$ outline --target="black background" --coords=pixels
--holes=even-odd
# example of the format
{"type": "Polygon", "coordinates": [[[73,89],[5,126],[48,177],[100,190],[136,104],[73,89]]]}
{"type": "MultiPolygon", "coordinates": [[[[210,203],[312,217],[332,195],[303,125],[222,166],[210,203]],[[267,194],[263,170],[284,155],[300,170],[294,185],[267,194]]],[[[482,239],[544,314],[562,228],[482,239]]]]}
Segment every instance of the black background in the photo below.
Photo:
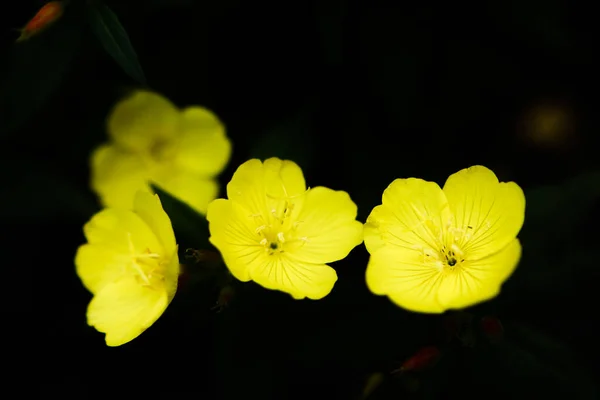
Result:
{"type": "Polygon", "coordinates": [[[0,69],[0,176],[3,187],[0,219],[4,251],[6,319],[14,320],[5,352],[29,372],[14,374],[15,381],[46,395],[94,397],[104,394],[153,397],[190,395],[196,398],[358,398],[369,372],[389,372],[422,346],[436,343],[450,354],[430,372],[415,375],[422,387],[411,394],[400,378],[383,386],[378,398],[447,398],[474,396],[523,398],[560,394],[574,398],[593,398],[588,377],[597,374],[597,233],[600,189],[597,131],[597,23],[590,4],[550,0],[427,3],[331,1],[204,1],[182,0],[106,1],[127,31],[150,87],[181,106],[197,104],[210,108],[224,121],[235,152],[220,179],[224,186],[238,165],[250,158],[277,156],[298,161],[310,186],[322,185],[348,191],[359,207],[359,220],[363,221],[393,178],[416,176],[442,184],[448,175],[471,165],[482,164],[494,170],[502,181],[515,180],[527,193],[526,224],[521,236],[524,249],[523,261],[498,298],[468,311],[478,316],[493,313],[505,323],[506,347],[445,345],[441,339],[440,317],[408,313],[369,293],[363,282],[368,253],[359,245],[348,258],[333,265],[340,276],[333,293],[321,301],[296,301],[252,284],[236,285],[236,298],[223,313],[210,312],[220,288],[211,280],[181,289],[172,305],[156,324],[133,342],[118,348],[106,348],[102,335],[85,325],[85,310],[90,297],[74,273],[73,259],[77,246],[84,242],[82,226],[99,207],[88,187],[90,151],[106,139],[104,120],[114,102],[138,86],[107,53],[88,27],[84,3],[73,0],[62,19],[41,35],[15,46],[15,29],[24,25],[44,2],[18,1],[0,11],[3,45],[0,69]],[[533,123],[540,115],[563,116],[564,123],[544,132],[533,123]]]}

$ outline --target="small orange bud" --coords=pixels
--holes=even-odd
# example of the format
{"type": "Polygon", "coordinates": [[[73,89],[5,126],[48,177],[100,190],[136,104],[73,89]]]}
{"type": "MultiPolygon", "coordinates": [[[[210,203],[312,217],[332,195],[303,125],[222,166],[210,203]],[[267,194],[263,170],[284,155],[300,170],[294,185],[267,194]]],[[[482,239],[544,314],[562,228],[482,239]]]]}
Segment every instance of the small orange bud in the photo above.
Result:
{"type": "Polygon", "coordinates": [[[64,6],[62,1],[50,1],[40,8],[34,17],[26,24],[24,28],[20,29],[21,34],[17,41],[18,42],[24,41],[46,29],[61,17],[64,11],[64,6]]]}

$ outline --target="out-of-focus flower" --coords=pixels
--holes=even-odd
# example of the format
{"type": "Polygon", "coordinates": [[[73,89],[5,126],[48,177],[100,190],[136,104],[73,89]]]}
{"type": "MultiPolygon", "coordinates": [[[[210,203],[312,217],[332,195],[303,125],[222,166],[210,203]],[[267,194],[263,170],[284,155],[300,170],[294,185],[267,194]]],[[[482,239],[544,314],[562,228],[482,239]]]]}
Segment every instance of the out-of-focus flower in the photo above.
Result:
{"type": "Polygon", "coordinates": [[[413,178],[395,180],[384,192],[382,204],[373,209],[365,225],[365,244],[371,256],[366,273],[367,285],[373,293],[387,296],[399,306],[409,310],[428,313],[441,313],[448,309],[460,309],[493,298],[499,293],[501,285],[515,270],[521,255],[521,245],[516,237],[524,223],[525,199],[522,189],[513,182],[500,183],[492,171],[482,166],[475,166],[460,171],[450,176],[442,189],[435,183],[413,178]]]}
{"type": "Polygon", "coordinates": [[[75,259],[76,271],[85,286],[94,296],[87,309],[87,320],[89,325],[106,334],[105,341],[108,346],[118,346],[133,340],[154,323],[163,313],[176,293],[179,273],[179,264],[176,241],[170,220],[162,207],[158,196],[143,192],[137,192],[132,210],[116,209],[105,209],[94,215],[83,228],[88,243],[79,247],[75,259]]]}
{"type": "Polygon", "coordinates": [[[231,144],[225,134],[224,126],[213,113],[202,107],[193,106],[180,110],[163,96],[147,91],[138,91],[116,104],[108,119],[108,132],[111,140],[94,151],[91,157],[91,187],[98,194],[103,205],[109,207],[131,208],[135,193],[140,189],[151,193],[150,183],[154,182],[163,189],[204,215],[208,204],[218,195],[218,185],[215,178],[224,168],[230,157],[231,144]]]}
{"type": "Polygon", "coordinates": [[[518,128],[521,138],[539,148],[559,150],[563,150],[571,148],[578,143],[579,139],[577,134],[576,123],[576,116],[571,106],[567,102],[554,99],[540,99],[535,105],[526,109],[520,120],[518,128]]]}
{"type": "Polygon", "coordinates": [[[210,241],[221,253],[224,261],[234,277],[243,282],[252,280],[268,289],[279,290],[290,294],[296,299],[308,298],[319,299],[330,293],[337,279],[336,270],[325,264],[344,259],[355,246],[362,242],[362,224],[356,220],[357,208],[346,192],[317,187],[307,190],[302,170],[292,161],[270,158],[263,163],[257,159],[248,160],[238,168],[227,187],[228,199],[218,199],[209,204],[207,216],[211,236],[210,241]]]}

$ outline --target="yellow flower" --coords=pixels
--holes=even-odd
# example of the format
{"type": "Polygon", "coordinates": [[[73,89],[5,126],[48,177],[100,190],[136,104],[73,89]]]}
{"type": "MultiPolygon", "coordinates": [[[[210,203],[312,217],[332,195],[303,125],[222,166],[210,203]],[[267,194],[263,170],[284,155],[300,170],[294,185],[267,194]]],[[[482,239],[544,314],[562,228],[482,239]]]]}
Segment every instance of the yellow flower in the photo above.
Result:
{"type": "Polygon", "coordinates": [[[175,238],[169,217],[164,211],[157,195],[153,195],[140,191],[135,196],[133,210],[115,209],[105,209],[96,214],[83,228],[88,243],[79,247],[75,259],[76,271],[85,286],[94,296],[87,309],[87,320],[89,325],[106,334],[105,338],[107,346],[118,346],[133,340],[148,328],[161,316],[176,293],[179,270],[179,263],[175,238]]]}
{"type": "Polygon", "coordinates": [[[179,110],[168,100],[157,94],[145,91],[138,91],[117,104],[108,119],[108,131],[111,141],[97,148],[91,156],[91,187],[98,194],[103,205],[109,207],[131,208],[135,194],[139,189],[151,193],[150,182],[154,182],[178,199],[185,202],[202,214],[206,213],[207,204],[218,196],[218,185],[214,178],[222,171],[230,157],[231,144],[225,134],[224,127],[214,114],[204,108],[194,106],[179,110]]]}
{"type": "Polygon", "coordinates": [[[285,292],[297,299],[321,299],[330,293],[337,279],[336,271],[326,264],[342,259],[356,246],[362,243],[362,224],[356,220],[357,208],[346,192],[317,187],[307,190],[302,170],[292,161],[270,158],[263,163],[257,159],[248,160],[238,168],[227,187],[227,199],[218,199],[209,204],[207,216],[211,236],[210,241],[221,253],[225,263],[234,277],[243,282],[252,280],[266,288],[285,292]]]}
{"type": "Polygon", "coordinates": [[[440,313],[448,309],[461,309],[492,298],[497,295],[503,282],[512,274],[521,256],[521,245],[516,237],[524,223],[525,199],[522,189],[514,182],[500,183],[493,172],[482,166],[475,166],[460,171],[450,176],[442,189],[435,183],[413,178],[396,180],[384,191],[382,204],[373,209],[365,225],[365,244],[371,256],[366,273],[366,281],[369,288],[375,294],[388,296],[394,303],[408,310],[427,313],[440,313]]]}

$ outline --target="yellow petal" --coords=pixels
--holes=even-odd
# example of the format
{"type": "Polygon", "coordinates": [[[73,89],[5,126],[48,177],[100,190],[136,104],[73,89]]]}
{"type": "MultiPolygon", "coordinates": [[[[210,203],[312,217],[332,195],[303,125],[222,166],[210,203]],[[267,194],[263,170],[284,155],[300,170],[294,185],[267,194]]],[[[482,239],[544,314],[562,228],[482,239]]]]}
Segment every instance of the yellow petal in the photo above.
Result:
{"type": "Polygon", "coordinates": [[[514,239],[511,243],[498,253],[476,261],[465,261],[460,268],[446,276],[439,290],[439,301],[446,308],[461,309],[494,298],[500,291],[501,286],[513,272],[517,266],[521,255],[521,246],[518,239],[514,239]]]}
{"type": "Polygon", "coordinates": [[[297,217],[298,222],[297,237],[306,238],[305,244],[294,252],[294,257],[300,260],[319,264],[332,262],[342,259],[348,255],[351,250],[362,242],[363,236],[363,224],[356,220],[357,207],[345,191],[336,191],[323,187],[318,187],[308,190],[301,209],[297,217]]]}
{"type": "Polygon", "coordinates": [[[152,172],[151,180],[174,197],[187,204],[201,214],[205,215],[207,210],[208,204],[217,197],[219,189],[217,182],[213,179],[210,179],[203,176],[194,174],[187,171],[175,168],[170,165],[165,165],[152,172]]]}
{"type": "Polygon", "coordinates": [[[131,209],[136,192],[141,190],[152,193],[147,183],[149,175],[149,169],[143,158],[138,155],[121,150],[114,146],[103,145],[94,151],[91,157],[91,187],[99,197],[102,204],[106,207],[115,207],[127,209],[131,209]]]}
{"type": "Polygon", "coordinates": [[[252,159],[245,162],[238,167],[227,186],[227,195],[229,199],[241,205],[245,208],[252,214],[268,213],[267,200],[265,188],[265,174],[262,162],[257,159],[252,159]]]}
{"type": "Polygon", "coordinates": [[[92,300],[88,307],[87,314],[88,324],[101,332],[106,333],[105,339],[108,346],[119,346],[136,338],[155,322],[163,313],[168,305],[167,293],[163,291],[157,291],[140,285],[134,277],[122,279],[103,288],[92,300]]]}
{"type": "Polygon", "coordinates": [[[524,222],[525,204],[525,197],[520,187],[513,182],[505,183],[499,183],[495,174],[484,166],[475,166],[460,171],[450,176],[444,186],[443,190],[447,198],[459,232],[464,234],[464,240],[460,246],[470,260],[485,257],[498,251],[503,248],[516,237],[524,222]]]}
{"type": "Polygon", "coordinates": [[[132,251],[139,255],[150,249],[152,253],[165,254],[163,246],[158,240],[155,234],[140,216],[129,210],[117,209],[104,209],[92,217],[90,221],[84,225],[84,232],[89,244],[94,245],[101,245],[110,247],[117,253],[125,255],[130,255],[132,251]]]}
{"type": "Polygon", "coordinates": [[[250,280],[248,269],[248,265],[258,258],[264,257],[266,254],[263,246],[259,244],[260,237],[256,232],[251,222],[252,220],[242,207],[229,200],[221,199],[217,199],[212,202],[209,205],[206,217],[209,223],[210,241],[220,252],[226,265],[234,277],[241,281],[246,282],[250,280]]]}
{"type": "Polygon", "coordinates": [[[124,275],[127,265],[130,261],[130,257],[119,252],[109,245],[97,245],[84,244],[78,248],[75,258],[76,271],[85,287],[94,295],[107,285],[115,281],[124,275]]]}
{"type": "Polygon", "coordinates": [[[174,158],[175,165],[181,169],[186,170],[200,176],[209,177],[214,177],[222,171],[228,161],[231,154],[231,141],[226,137],[224,126],[213,113],[202,107],[189,107],[182,112],[181,133],[177,143],[177,151],[174,158]]]}
{"type": "Polygon", "coordinates": [[[399,306],[411,311],[426,313],[439,313],[446,311],[439,302],[437,293],[443,277],[438,266],[432,263],[425,263],[421,252],[398,246],[387,246],[378,250],[371,255],[366,272],[366,282],[370,291],[378,295],[386,295],[399,306]]]}
{"type": "Polygon", "coordinates": [[[169,263],[165,266],[163,286],[167,296],[169,302],[173,299],[177,291],[181,265],[179,262],[178,254],[177,253],[178,247],[176,247],[174,251],[170,256],[169,263]]]}
{"type": "Polygon", "coordinates": [[[368,251],[372,254],[384,246],[392,246],[413,249],[437,251],[441,248],[440,241],[444,231],[452,219],[444,194],[437,184],[414,178],[394,180],[384,192],[381,205],[374,208],[368,218],[364,229],[364,240],[368,251]]]}
{"type": "Polygon", "coordinates": [[[163,208],[158,195],[153,195],[143,191],[138,191],[135,196],[134,201],[133,211],[142,218],[142,220],[146,223],[162,244],[165,254],[173,254],[177,248],[176,241],[170,218],[166,213],[163,208]]]}
{"type": "Polygon", "coordinates": [[[323,298],[330,293],[337,279],[337,275],[334,269],[324,264],[313,264],[300,261],[287,254],[281,254],[258,259],[249,264],[250,278],[260,285],[268,289],[283,291],[291,295],[296,299],[300,299],[307,298],[315,300],[323,298]]]}
{"type": "Polygon", "coordinates": [[[158,147],[166,141],[173,139],[179,133],[180,112],[175,105],[161,95],[147,91],[137,91],[116,104],[108,118],[108,133],[115,143],[122,147],[133,151],[144,152],[151,152],[154,148],[158,147]]]}
{"type": "Polygon", "coordinates": [[[306,190],[305,180],[302,171],[298,165],[292,161],[286,160],[282,160],[278,158],[270,158],[264,161],[265,185],[266,193],[268,197],[274,199],[289,198],[293,198],[303,194],[306,190]]]}

